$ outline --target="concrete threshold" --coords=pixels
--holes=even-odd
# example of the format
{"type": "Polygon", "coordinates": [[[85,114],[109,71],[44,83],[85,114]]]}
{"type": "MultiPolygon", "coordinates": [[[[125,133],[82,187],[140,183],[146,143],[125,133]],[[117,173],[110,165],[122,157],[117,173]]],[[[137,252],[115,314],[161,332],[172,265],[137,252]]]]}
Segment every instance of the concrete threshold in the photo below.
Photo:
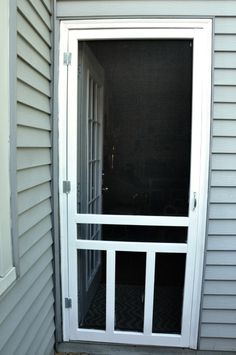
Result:
{"type": "Polygon", "coordinates": [[[236,355],[236,352],[214,351],[196,350],[184,349],[180,348],[158,347],[127,345],[97,343],[73,342],[66,342],[62,343],[58,343],[56,347],[58,353],[55,353],[55,355],[163,355],[225,355],[236,355]]]}

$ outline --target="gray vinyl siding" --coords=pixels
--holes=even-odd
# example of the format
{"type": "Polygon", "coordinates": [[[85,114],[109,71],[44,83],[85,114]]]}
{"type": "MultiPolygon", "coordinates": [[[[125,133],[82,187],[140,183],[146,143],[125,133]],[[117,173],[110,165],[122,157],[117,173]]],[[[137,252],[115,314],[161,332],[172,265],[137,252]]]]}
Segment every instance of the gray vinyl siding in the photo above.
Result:
{"type": "Polygon", "coordinates": [[[209,199],[209,216],[208,235],[206,247],[205,266],[201,317],[200,338],[200,349],[236,351],[236,345],[236,221],[236,17],[215,17],[214,75],[213,80],[214,87],[213,102],[212,146],[211,169],[209,199]]]}
{"type": "Polygon", "coordinates": [[[16,101],[17,130],[16,163],[17,216],[19,267],[19,277],[14,285],[0,301],[0,355],[27,354],[48,355],[53,353],[54,341],[54,307],[52,254],[51,185],[51,80],[51,1],[43,0],[17,0],[17,67],[16,101]]]}
{"type": "Polygon", "coordinates": [[[202,350],[209,350],[236,351],[236,1],[212,0],[201,1],[197,0],[141,1],[57,1],[57,18],[68,18],[96,16],[130,16],[193,17],[200,18],[201,16],[213,18],[214,22],[213,47],[213,62],[212,123],[209,186],[209,199],[207,229],[202,295],[202,303],[201,307],[198,348],[202,350]]]}

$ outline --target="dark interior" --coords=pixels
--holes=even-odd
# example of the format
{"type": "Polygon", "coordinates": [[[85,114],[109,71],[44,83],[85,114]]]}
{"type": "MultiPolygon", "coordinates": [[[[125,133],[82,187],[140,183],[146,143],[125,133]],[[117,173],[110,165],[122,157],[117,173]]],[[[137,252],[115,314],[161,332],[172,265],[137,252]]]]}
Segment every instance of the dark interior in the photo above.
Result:
{"type": "MultiPolygon", "coordinates": [[[[94,41],[86,42],[104,69],[105,75],[105,102],[103,154],[103,214],[178,216],[188,216],[191,143],[192,62],[192,40],[125,40],[123,41],[94,41]]],[[[153,332],[180,333],[185,269],[185,254],[158,254],[156,263],[153,332]]],[[[142,331],[146,253],[121,253],[116,253],[116,329],[142,331]],[[127,308],[135,304],[135,311],[131,314],[127,313],[127,308]],[[136,296],[137,304],[133,301],[136,296]]],[[[118,241],[187,242],[187,228],[168,227],[110,226],[102,226],[102,239],[118,241]]],[[[104,305],[100,308],[104,310],[105,284],[104,261],[101,266],[100,286],[87,314],[81,323],[81,327],[101,329],[105,328],[105,315],[100,316],[103,320],[98,324],[92,316],[99,302],[104,305]]]]}

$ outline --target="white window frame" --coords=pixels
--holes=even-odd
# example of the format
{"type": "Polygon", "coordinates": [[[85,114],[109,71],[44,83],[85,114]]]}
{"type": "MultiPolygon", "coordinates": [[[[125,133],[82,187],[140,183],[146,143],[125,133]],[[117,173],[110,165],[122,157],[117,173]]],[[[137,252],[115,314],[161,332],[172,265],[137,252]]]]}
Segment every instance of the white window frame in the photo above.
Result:
{"type": "MultiPolygon", "coordinates": [[[[198,48],[200,48],[200,54],[198,66],[202,65],[203,69],[201,76],[197,81],[202,93],[200,133],[201,141],[201,171],[196,171],[196,179],[200,181],[200,185],[198,191],[198,203],[201,207],[197,216],[198,223],[197,238],[191,248],[196,251],[193,266],[194,272],[192,297],[188,302],[192,305],[191,310],[188,337],[180,344],[175,346],[189,347],[193,349],[197,349],[197,344],[199,324],[201,293],[206,227],[209,160],[211,104],[212,47],[212,19],[116,19],[105,20],[100,19],[94,20],[79,20],[61,21],[60,36],[60,51],[59,66],[60,70],[59,81],[59,147],[60,165],[59,169],[60,175],[61,247],[62,297],[70,297],[68,282],[68,250],[69,246],[67,216],[68,210],[67,198],[62,189],[62,180],[68,180],[66,162],[66,145],[67,139],[63,133],[66,132],[66,123],[68,112],[67,91],[68,67],[63,64],[63,52],[67,52],[68,48],[68,37],[70,33],[74,32],[74,36],[81,40],[112,38],[112,33],[117,40],[117,34],[119,31],[119,39],[136,38],[168,38],[167,32],[171,33],[169,38],[194,38],[198,40],[198,48]],[[80,30],[78,35],[72,30],[80,30]]],[[[69,310],[63,307],[63,336],[65,341],[70,340],[69,330],[70,326],[69,310]]],[[[96,216],[101,224],[104,216],[96,216]]],[[[77,50],[75,46],[75,50],[72,54],[72,61],[77,50]]],[[[70,110],[77,110],[74,106],[70,105],[70,110]]],[[[79,216],[83,218],[87,216],[79,216]]]]}
{"type": "Polygon", "coordinates": [[[0,57],[0,76],[1,80],[0,91],[0,105],[1,109],[0,126],[0,160],[1,164],[0,185],[0,297],[16,279],[16,271],[13,265],[12,248],[11,225],[10,193],[10,66],[9,64],[10,56],[10,4],[9,0],[1,0],[0,5],[0,42],[2,45],[3,50],[0,57]]]}

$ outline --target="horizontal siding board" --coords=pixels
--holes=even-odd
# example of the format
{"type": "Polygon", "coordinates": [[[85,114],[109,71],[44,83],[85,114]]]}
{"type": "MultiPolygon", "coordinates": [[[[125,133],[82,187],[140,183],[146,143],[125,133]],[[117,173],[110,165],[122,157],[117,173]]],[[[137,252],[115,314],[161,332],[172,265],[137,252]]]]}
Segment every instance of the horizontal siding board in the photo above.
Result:
{"type": "Polygon", "coordinates": [[[28,242],[27,244],[31,245],[31,240],[32,240],[37,237],[37,236],[40,232],[40,228],[43,228],[40,224],[46,218],[48,219],[48,224],[47,231],[43,230],[43,234],[41,231],[41,236],[46,233],[46,232],[50,230],[51,226],[50,219],[51,207],[51,203],[50,199],[46,199],[46,200],[40,203],[33,208],[18,216],[18,222],[19,236],[23,236],[20,239],[21,243],[19,244],[22,244],[22,239],[24,234],[26,233],[30,234],[28,238],[24,237],[24,239],[28,242]],[[38,226],[39,230],[37,234],[35,230],[31,232],[31,228],[35,226],[38,226]]]}
{"type": "Polygon", "coordinates": [[[236,231],[236,221],[235,219],[233,220],[210,220],[209,223],[209,232],[208,230],[209,235],[235,235],[236,231]]]}
{"type": "Polygon", "coordinates": [[[212,171],[211,176],[211,186],[214,187],[236,187],[236,171],[212,171]]]}
{"type": "Polygon", "coordinates": [[[236,51],[236,35],[216,35],[215,38],[215,42],[214,40],[215,46],[215,50],[218,51],[236,51]]]}
{"type": "Polygon", "coordinates": [[[20,11],[31,25],[33,27],[49,46],[51,46],[51,43],[50,32],[44,21],[39,16],[35,10],[32,6],[28,1],[29,0],[18,0],[17,2],[18,8],[20,11]]]}
{"type": "Polygon", "coordinates": [[[236,251],[226,251],[228,252],[222,251],[208,251],[206,257],[206,265],[235,265],[236,267],[236,251]]]}
{"type": "Polygon", "coordinates": [[[230,69],[230,68],[235,69],[236,56],[236,52],[215,52],[214,57],[214,66],[215,68],[219,68],[230,69]]]}
{"type": "Polygon", "coordinates": [[[28,168],[37,167],[37,166],[46,165],[51,163],[51,159],[50,150],[46,148],[34,148],[28,149],[30,148],[18,148],[17,151],[17,169],[20,170],[28,168]]]}
{"type": "Polygon", "coordinates": [[[49,249],[51,248],[52,242],[52,238],[51,231],[44,236],[36,243],[34,244],[30,250],[28,250],[20,260],[20,269],[21,275],[24,275],[34,264],[38,257],[39,258],[41,254],[42,255],[49,249]]]}
{"type": "MultiPolygon", "coordinates": [[[[205,273],[205,280],[232,280],[236,281],[236,266],[229,266],[226,265],[222,266],[206,266],[205,273]]],[[[227,297],[225,297],[226,298],[225,302],[229,301],[231,299],[227,297]]],[[[235,296],[235,302],[236,300],[236,294],[235,296]]],[[[225,298],[222,295],[222,299],[225,298]]]]}
{"type": "Polygon", "coordinates": [[[235,324],[236,322],[236,310],[203,310],[202,315],[202,323],[216,323],[221,324],[223,319],[227,324],[235,324]]]}
{"type": "Polygon", "coordinates": [[[17,30],[21,35],[38,53],[50,64],[51,60],[51,57],[50,48],[32,27],[25,19],[22,15],[18,13],[17,16],[17,30]]]}
{"type": "Polygon", "coordinates": [[[164,0],[160,1],[155,1],[150,0],[134,2],[133,0],[126,0],[124,4],[121,5],[121,1],[99,1],[99,7],[97,1],[80,1],[80,2],[65,0],[67,1],[59,1],[57,5],[57,17],[78,16],[110,16],[114,15],[119,16],[133,16],[137,15],[142,16],[148,15],[167,16],[210,16],[232,16],[236,15],[236,5],[234,1],[223,0],[219,1],[195,1],[189,0],[175,1],[177,0],[168,1],[164,0]]]}
{"type": "Polygon", "coordinates": [[[17,103],[17,123],[24,126],[28,127],[37,128],[44,130],[51,130],[51,126],[50,117],[47,113],[44,113],[41,111],[36,110],[26,105],[19,103],[17,103]]]}
{"type": "Polygon", "coordinates": [[[28,0],[37,12],[41,18],[47,26],[50,31],[51,29],[51,18],[50,14],[46,8],[41,0],[28,0]]]}
{"type": "Polygon", "coordinates": [[[213,111],[213,115],[215,119],[236,119],[236,104],[232,103],[214,103],[213,111]]]}
{"type": "Polygon", "coordinates": [[[215,34],[236,34],[236,18],[234,17],[229,18],[221,17],[217,17],[215,20],[215,34]]]}
{"type": "Polygon", "coordinates": [[[17,63],[17,75],[18,79],[32,87],[38,91],[39,91],[50,98],[51,93],[50,92],[50,81],[39,73],[32,67],[22,60],[22,59],[18,58],[17,63]]]}
{"type": "Polygon", "coordinates": [[[227,250],[236,250],[236,233],[233,235],[226,235],[228,236],[222,235],[212,235],[208,236],[207,243],[207,250],[220,250],[218,251],[227,250]]]}
{"type": "Polygon", "coordinates": [[[236,153],[236,137],[214,137],[212,141],[212,152],[215,153],[236,153]]]}
{"type": "Polygon", "coordinates": [[[211,157],[212,169],[219,170],[236,170],[236,154],[222,154],[220,153],[216,154],[212,153],[214,154],[211,157]]]}
{"type": "Polygon", "coordinates": [[[209,338],[201,338],[200,341],[200,348],[203,349],[211,351],[216,351],[216,349],[220,351],[226,351],[231,352],[233,353],[229,355],[235,355],[236,343],[236,339],[231,339],[213,338],[215,339],[209,338]]]}
{"type": "Polygon", "coordinates": [[[235,338],[236,330],[236,324],[211,324],[207,323],[209,324],[202,324],[201,335],[203,337],[212,337],[217,338],[215,337],[226,338],[235,338]]]}
{"type": "Polygon", "coordinates": [[[21,236],[19,240],[19,251],[20,257],[21,257],[41,239],[49,233],[51,229],[52,225],[51,219],[50,216],[45,216],[47,217],[44,217],[40,220],[21,236]]]}
{"type": "Polygon", "coordinates": [[[223,137],[229,137],[236,136],[236,119],[234,120],[215,120],[213,124],[213,134],[214,136],[223,137]]]}
{"type": "Polygon", "coordinates": [[[50,80],[50,67],[48,64],[47,60],[44,59],[38,51],[33,47],[19,34],[17,34],[17,54],[19,58],[21,58],[39,73],[46,78],[50,80]]]}
{"type": "Polygon", "coordinates": [[[0,326],[0,343],[2,347],[6,344],[7,340],[9,340],[11,336],[17,327],[20,326],[20,323],[28,309],[32,306],[35,299],[40,291],[44,288],[48,281],[52,276],[52,266],[51,264],[50,271],[47,267],[28,291],[25,296],[19,301],[14,309],[14,312],[11,312],[5,320],[0,326]]]}
{"type": "Polygon", "coordinates": [[[11,337],[12,341],[7,343],[5,347],[2,349],[2,353],[5,354],[12,354],[17,353],[19,344],[23,338],[24,339],[26,337],[33,320],[38,319],[39,313],[40,315],[41,310],[48,302],[52,297],[52,291],[53,285],[52,278],[50,278],[48,282],[42,290],[41,290],[28,311],[25,315],[21,322],[21,326],[17,328],[11,337]]]}
{"type": "Polygon", "coordinates": [[[17,172],[17,192],[21,192],[25,190],[49,181],[51,180],[51,170],[49,165],[45,165],[45,166],[34,167],[32,168],[21,170],[17,172]]]}
{"type": "Polygon", "coordinates": [[[210,202],[219,203],[236,203],[236,189],[233,187],[212,187],[210,193],[210,202]]]}
{"type": "Polygon", "coordinates": [[[205,295],[203,302],[203,309],[207,309],[224,310],[235,310],[236,308],[236,295],[223,295],[225,296],[219,295],[205,295]]]}
{"type": "Polygon", "coordinates": [[[48,114],[50,114],[50,98],[46,95],[38,91],[24,83],[19,80],[17,82],[17,101],[44,112],[48,114]]]}
{"type": "Polygon", "coordinates": [[[17,129],[17,146],[23,148],[30,148],[28,147],[37,148],[42,148],[51,147],[50,137],[50,133],[48,131],[22,126],[18,126],[17,129]]]}
{"type": "Polygon", "coordinates": [[[50,183],[46,183],[42,184],[19,193],[18,194],[18,213],[20,214],[37,205],[42,201],[43,201],[51,196],[51,192],[50,183]]]}
{"type": "Polygon", "coordinates": [[[215,203],[217,204],[210,204],[209,209],[209,218],[212,219],[221,219],[219,220],[226,219],[234,219],[236,215],[236,204],[229,204],[225,203],[223,204],[219,204],[215,203]]]}
{"type": "Polygon", "coordinates": [[[214,74],[214,84],[217,85],[224,85],[222,86],[231,85],[236,85],[236,70],[234,69],[215,69],[214,74]]]}
{"type": "MultiPolygon", "coordinates": [[[[207,295],[236,295],[236,282],[234,281],[227,281],[223,280],[219,281],[220,280],[213,281],[209,281],[209,280],[204,282],[204,294],[207,295]]],[[[235,316],[234,321],[236,324],[236,318],[235,316]]],[[[234,312],[236,316],[236,309],[234,312]]]]}
{"type": "Polygon", "coordinates": [[[215,86],[214,91],[214,102],[231,103],[236,103],[236,86],[215,86]]]}

